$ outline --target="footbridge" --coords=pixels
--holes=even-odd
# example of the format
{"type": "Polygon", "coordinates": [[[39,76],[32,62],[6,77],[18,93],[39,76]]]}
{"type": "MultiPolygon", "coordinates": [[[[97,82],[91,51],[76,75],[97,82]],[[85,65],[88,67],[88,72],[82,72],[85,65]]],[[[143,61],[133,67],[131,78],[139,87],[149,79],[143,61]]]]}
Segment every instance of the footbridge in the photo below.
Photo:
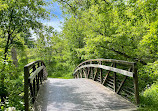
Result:
{"type": "Polygon", "coordinates": [[[43,61],[39,60],[26,65],[24,68],[24,93],[25,111],[33,110],[36,111],[88,111],[136,111],[139,103],[138,81],[136,63],[119,60],[109,59],[94,59],[88,60],[83,62],[77,66],[73,73],[74,79],[65,79],[47,78],[47,74],[46,67],[43,61]]]}

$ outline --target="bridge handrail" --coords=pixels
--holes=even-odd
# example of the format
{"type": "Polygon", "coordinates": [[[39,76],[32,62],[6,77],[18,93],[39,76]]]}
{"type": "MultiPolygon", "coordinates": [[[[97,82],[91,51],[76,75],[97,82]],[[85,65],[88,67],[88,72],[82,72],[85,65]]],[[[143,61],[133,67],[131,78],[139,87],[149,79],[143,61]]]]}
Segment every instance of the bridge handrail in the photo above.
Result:
{"type": "Polygon", "coordinates": [[[36,60],[38,61],[34,61],[30,63],[29,63],[23,67],[26,67],[30,69],[37,63],[41,63],[45,66],[46,66],[44,62],[41,60],[36,60]]]}
{"type": "Polygon", "coordinates": [[[137,71],[137,67],[135,62],[129,62],[121,60],[109,59],[90,59],[92,60],[87,60],[79,64],[75,69],[73,75],[76,78],[83,78],[83,77],[92,79],[95,81],[99,81],[101,84],[106,85],[110,88],[113,89],[115,93],[122,95],[120,94],[121,92],[124,97],[123,92],[127,93],[125,98],[131,98],[134,94],[135,98],[135,103],[138,104],[139,104],[139,99],[138,82],[137,71]],[[123,69],[119,69],[123,67],[128,67],[128,70],[123,69]],[[108,66],[107,63],[112,63],[111,66],[108,66]],[[119,68],[116,67],[116,64],[119,64],[119,68]],[[126,89],[132,89],[133,87],[133,91],[129,90],[126,89]],[[99,73],[98,75],[98,68],[100,72],[99,73]],[[133,81],[133,82],[131,85],[130,82],[133,81]],[[105,71],[106,73],[106,74],[104,73],[105,71]],[[112,74],[110,73],[113,72],[112,74]],[[129,87],[128,85],[129,83],[129,87]]]}
{"type": "Polygon", "coordinates": [[[127,65],[131,65],[131,66],[135,65],[135,62],[130,62],[122,60],[110,59],[89,59],[91,60],[87,60],[79,64],[75,69],[75,70],[83,64],[87,63],[88,62],[101,61],[110,62],[114,63],[118,63],[127,65]]]}
{"type": "Polygon", "coordinates": [[[111,71],[116,72],[122,74],[126,76],[133,77],[133,72],[125,71],[127,70],[118,69],[113,67],[101,65],[95,64],[91,64],[89,65],[84,65],[80,67],[77,68],[73,74],[73,75],[79,70],[83,68],[92,67],[96,68],[100,68],[111,71]]]}
{"type": "Polygon", "coordinates": [[[29,111],[29,102],[31,97],[32,102],[33,104],[36,98],[36,96],[40,87],[40,83],[41,85],[42,83],[46,78],[47,80],[47,76],[46,67],[43,61],[41,60],[39,60],[32,62],[24,66],[24,99],[25,107],[25,111],[29,111]],[[30,87],[30,91],[29,89],[30,87]]]}

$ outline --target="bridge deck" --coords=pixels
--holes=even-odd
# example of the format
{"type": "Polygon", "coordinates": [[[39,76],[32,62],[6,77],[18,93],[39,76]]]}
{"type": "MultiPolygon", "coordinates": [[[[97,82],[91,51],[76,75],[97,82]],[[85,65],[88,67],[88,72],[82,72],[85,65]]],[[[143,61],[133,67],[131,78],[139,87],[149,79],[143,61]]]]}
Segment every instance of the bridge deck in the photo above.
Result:
{"type": "Polygon", "coordinates": [[[40,89],[39,94],[37,98],[34,107],[35,111],[81,111],[85,110],[94,111],[132,111],[136,110],[136,106],[131,103],[113,92],[107,88],[98,83],[88,79],[51,79],[49,78],[40,89]]]}

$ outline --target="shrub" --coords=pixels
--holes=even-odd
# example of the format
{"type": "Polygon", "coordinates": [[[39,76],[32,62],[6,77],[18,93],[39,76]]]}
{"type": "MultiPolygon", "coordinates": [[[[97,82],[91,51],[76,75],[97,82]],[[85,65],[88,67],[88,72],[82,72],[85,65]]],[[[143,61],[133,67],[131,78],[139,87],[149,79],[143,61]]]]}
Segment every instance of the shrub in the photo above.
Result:
{"type": "Polygon", "coordinates": [[[158,61],[157,61],[153,63],[149,63],[138,70],[139,81],[139,85],[140,91],[142,91],[151,86],[154,82],[158,80],[158,61]]]}
{"type": "Polygon", "coordinates": [[[157,82],[151,85],[151,87],[147,88],[144,92],[140,94],[141,106],[145,108],[144,110],[151,111],[158,111],[158,80],[157,82]]]}

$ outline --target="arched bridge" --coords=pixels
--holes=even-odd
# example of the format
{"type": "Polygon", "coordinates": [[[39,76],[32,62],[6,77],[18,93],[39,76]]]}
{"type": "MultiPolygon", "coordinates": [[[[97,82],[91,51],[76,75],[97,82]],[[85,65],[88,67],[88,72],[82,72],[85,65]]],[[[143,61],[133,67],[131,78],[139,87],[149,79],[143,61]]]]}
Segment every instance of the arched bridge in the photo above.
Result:
{"type": "Polygon", "coordinates": [[[31,110],[40,111],[81,111],[85,110],[94,111],[133,111],[137,110],[136,104],[139,104],[138,81],[136,63],[119,60],[107,59],[94,59],[92,60],[88,60],[78,65],[74,71],[73,75],[75,79],[63,79],[47,78],[47,74],[46,67],[43,61],[36,61],[29,64],[24,67],[24,91],[25,111],[31,110]]]}

